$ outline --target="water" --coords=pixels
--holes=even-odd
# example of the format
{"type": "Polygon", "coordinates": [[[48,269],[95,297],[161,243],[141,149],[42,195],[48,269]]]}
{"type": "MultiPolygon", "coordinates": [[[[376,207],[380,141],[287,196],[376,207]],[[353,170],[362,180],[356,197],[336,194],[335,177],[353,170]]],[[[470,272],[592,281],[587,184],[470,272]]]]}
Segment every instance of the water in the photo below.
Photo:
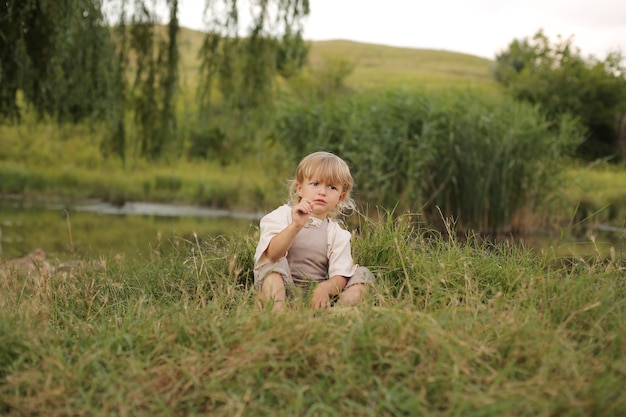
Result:
{"type": "MultiPolygon", "coordinates": [[[[262,213],[249,213],[210,209],[203,207],[136,202],[128,203],[121,207],[95,201],[72,204],[24,202],[20,199],[0,199],[0,260],[23,256],[36,248],[41,248],[53,259],[66,260],[78,257],[93,258],[119,256],[142,258],[149,257],[154,250],[162,253],[175,248],[177,244],[185,240],[195,242],[196,237],[201,240],[215,236],[237,233],[255,233],[262,213]]],[[[582,225],[565,233],[538,233],[524,238],[524,244],[535,251],[566,257],[592,257],[626,259],[626,228],[622,226],[596,225],[592,228],[587,225],[582,225]]]]}
{"type": "Polygon", "coordinates": [[[609,259],[626,261],[626,229],[610,225],[598,224],[591,227],[579,227],[572,229],[567,229],[560,232],[542,232],[527,236],[519,240],[525,247],[530,248],[536,252],[551,257],[591,260],[602,260],[609,259]]]}
{"type": "Polygon", "coordinates": [[[66,260],[78,257],[92,258],[118,256],[146,257],[156,250],[163,252],[172,249],[183,240],[195,241],[197,236],[199,240],[219,235],[238,233],[255,233],[261,214],[216,210],[200,207],[150,203],[128,203],[121,207],[95,201],[72,204],[26,202],[16,199],[0,199],[0,259],[8,259],[23,256],[36,248],[41,248],[53,259],[66,260]]]}

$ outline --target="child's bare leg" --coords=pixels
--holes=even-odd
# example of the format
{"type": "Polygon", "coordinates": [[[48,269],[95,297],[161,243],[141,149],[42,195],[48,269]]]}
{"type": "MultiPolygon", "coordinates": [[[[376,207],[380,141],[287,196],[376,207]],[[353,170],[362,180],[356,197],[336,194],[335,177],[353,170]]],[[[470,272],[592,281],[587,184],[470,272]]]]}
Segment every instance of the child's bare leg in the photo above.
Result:
{"type": "Polygon", "coordinates": [[[286,293],[282,276],[277,273],[269,273],[264,279],[262,284],[260,296],[261,302],[265,305],[268,303],[272,303],[272,311],[282,311],[285,303],[286,293]]]}
{"type": "Polygon", "coordinates": [[[342,292],[336,305],[345,306],[353,306],[358,304],[364,299],[368,289],[366,284],[354,284],[346,289],[342,292]]]}

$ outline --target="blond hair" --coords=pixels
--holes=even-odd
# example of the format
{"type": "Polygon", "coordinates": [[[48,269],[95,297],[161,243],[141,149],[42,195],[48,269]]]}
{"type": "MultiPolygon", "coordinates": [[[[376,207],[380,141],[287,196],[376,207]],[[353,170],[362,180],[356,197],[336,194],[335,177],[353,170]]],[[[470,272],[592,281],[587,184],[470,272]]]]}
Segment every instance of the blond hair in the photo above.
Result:
{"type": "Polygon", "coordinates": [[[308,155],[301,160],[296,170],[296,177],[289,181],[289,201],[292,206],[299,203],[301,198],[298,196],[297,185],[304,183],[305,180],[313,178],[341,186],[344,194],[344,198],[330,214],[331,218],[336,218],[340,215],[350,215],[355,208],[355,203],[351,195],[354,183],[349,167],[345,161],[332,153],[320,151],[308,155]]]}

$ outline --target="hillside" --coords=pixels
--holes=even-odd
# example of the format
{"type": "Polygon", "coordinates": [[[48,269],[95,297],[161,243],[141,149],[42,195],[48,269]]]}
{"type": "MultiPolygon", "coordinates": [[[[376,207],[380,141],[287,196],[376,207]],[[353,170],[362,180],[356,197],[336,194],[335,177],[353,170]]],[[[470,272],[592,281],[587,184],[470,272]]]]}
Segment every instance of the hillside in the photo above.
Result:
{"type": "Polygon", "coordinates": [[[421,86],[442,86],[446,84],[462,85],[489,84],[494,83],[490,71],[491,61],[486,59],[466,54],[436,50],[404,48],[382,45],[368,44],[343,40],[311,42],[310,59],[310,65],[319,65],[329,57],[340,57],[354,63],[356,69],[347,81],[355,86],[364,88],[394,85],[421,86]]]}
{"type": "MultiPolygon", "coordinates": [[[[391,86],[424,87],[444,88],[449,87],[470,87],[477,86],[494,90],[497,86],[491,75],[491,60],[462,53],[438,50],[404,48],[355,42],[347,40],[310,42],[309,65],[313,67],[319,67],[332,60],[346,60],[354,65],[354,70],[347,80],[348,86],[355,88],[374,88],[391,86]]],[[[183,83],[194,84],[200,64],[197,55],[203,40],[204,32],[182,28],[179,41],[183,71],[183,83]]]]}

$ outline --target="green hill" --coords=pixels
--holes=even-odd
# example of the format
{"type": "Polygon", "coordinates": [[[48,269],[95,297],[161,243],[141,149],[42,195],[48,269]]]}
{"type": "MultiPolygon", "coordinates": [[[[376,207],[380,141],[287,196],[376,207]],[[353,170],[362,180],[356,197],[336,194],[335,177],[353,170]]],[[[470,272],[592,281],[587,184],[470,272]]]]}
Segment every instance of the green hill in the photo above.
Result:
{"type": "Polygon", "coordinates": [[[312,66],[320,65],[328,57],[340,57],[355,64],[354,71],[348,81],[352,86],[365,88],[397,85],[418,86],[471,85],[488,85],[495,84],[490,71],[491,61],[480,57],[459,53],[437,50],[404,48],[355,42],[343,40],[311,42],[311,47],[309,61],[312,66]]]}
{"type": "MultiPolygon", "coordinates": [[[[310,42],[309,65],[314,68],[318,68],[331,61],[343,60],[354,65],[354,70],[346,81],[349,87],[360,89],[398,86],[435,88],[458,87],[477,87],[491,89],[498,88],[491,74],[492,61],[484,58],[466,54],[439,50],[404,48],[355,42],[346,40],[310,42]]],[[[180,35],[180,50],[183,67],[183,82],[194,85],[200,63],[197,55],[202,44],[204,32],[182,28],[180,35]]]]}

